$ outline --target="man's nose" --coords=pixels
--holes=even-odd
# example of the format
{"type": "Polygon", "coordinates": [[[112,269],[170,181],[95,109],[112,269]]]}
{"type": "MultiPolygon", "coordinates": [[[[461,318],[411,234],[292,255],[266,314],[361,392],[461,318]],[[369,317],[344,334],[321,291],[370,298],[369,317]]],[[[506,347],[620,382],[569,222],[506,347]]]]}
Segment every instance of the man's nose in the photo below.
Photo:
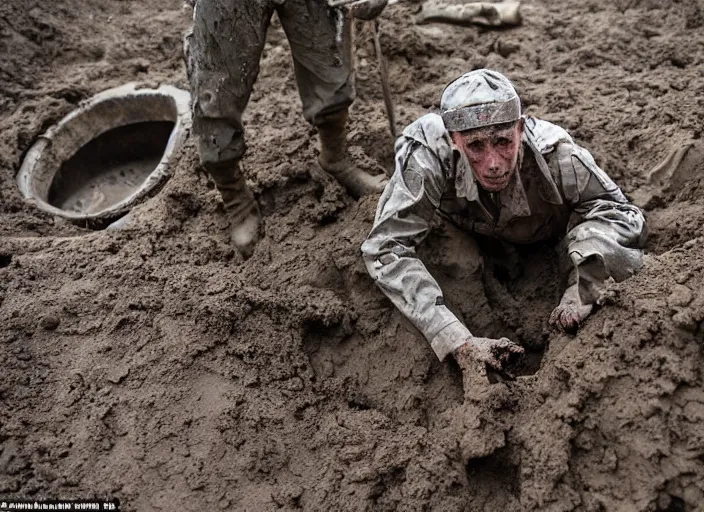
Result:
{"type": "Polygon", "coordinates": [[[500,169],[500,159],[498,154],[493,149],[489,149],[487,155],[487,159],[488,167],[491,172],[498,172],[500,169]]]}

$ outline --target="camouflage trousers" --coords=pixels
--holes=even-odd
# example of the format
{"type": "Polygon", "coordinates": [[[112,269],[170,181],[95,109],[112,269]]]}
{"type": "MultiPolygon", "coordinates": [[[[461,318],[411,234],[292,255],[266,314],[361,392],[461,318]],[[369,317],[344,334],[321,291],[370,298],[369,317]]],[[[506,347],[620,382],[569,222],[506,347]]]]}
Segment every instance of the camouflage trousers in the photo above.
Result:
{"type": "MultiPolygon", "coordinates": [[[[193,29],[186,36],[184,49],[192,94],[193,130],[198,139],[200,157],[203,164],[238,161],[246,150],[242,118],[260,69],[259,63],[265,43],[267,30],[274,12],[278,15],[291,48],[294,70],[305,119],[315,125],[322,116],[348,108],[354,99],[354,78],[351,62],[350,22],[346,19],[338,19],[339,12],[328,8],[325,0],[198,0],[194,13],[193,29]],[[344,37],[338,40],[338,25],[344,37]]],[[[281,108],[279,104],[271,102],[270,109],[281,108]]]]}

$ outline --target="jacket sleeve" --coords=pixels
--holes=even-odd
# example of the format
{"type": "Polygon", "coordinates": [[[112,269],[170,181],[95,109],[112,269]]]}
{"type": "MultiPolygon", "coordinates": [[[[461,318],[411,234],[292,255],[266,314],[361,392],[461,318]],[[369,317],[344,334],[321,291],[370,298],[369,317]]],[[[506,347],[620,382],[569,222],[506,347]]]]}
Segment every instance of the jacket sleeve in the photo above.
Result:
{"type": "Polygon", "coordinates": [[[439,204],[444,187],[445,180],[439,160],[427,147],[417,144],[408,153],[408,158],[398,164],[395,172],[380,199],[374,224],[361,249],[367,270],[383,292],[426,338],[440,360],[460,346],[466,343],[471,336],[470,332],[444,304],[442,290],[417,255],[416,248],[428,234],[435,209],[439,204]]]}
{"type": "Polygon", "coordinates": [[[568,254],[577,271],[581,299],[587,303],[595,303],[607,278],[611,277],[618,281],[625,279],[637,271],[642,264],[642,250],[647,234],[644,216],[639,208],[629,203],[619,188],[603,170],[598,167],[590,153],[585,149],[573,143],[562,143],[557,148],[562,187],[565,198],[571,205],[574,213],[567,236],[568,254]]]}

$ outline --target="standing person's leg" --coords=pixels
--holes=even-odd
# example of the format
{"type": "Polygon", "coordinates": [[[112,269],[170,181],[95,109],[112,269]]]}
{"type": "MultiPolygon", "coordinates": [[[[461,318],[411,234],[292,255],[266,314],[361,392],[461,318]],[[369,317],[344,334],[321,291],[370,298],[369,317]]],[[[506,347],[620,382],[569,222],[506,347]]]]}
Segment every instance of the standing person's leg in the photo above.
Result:
{"type": "Polygon", "coordinates": [[[260,219],[257,205],[251,192],[246,185],[239,163],[246,150],[242,114],[248,102],[259,71],[259,62],[273,9],[270,0],[198,0],[195,10],[193,31],[186,44],[187,68],[192,91],[193,130],[198,139],[198,146],[201,163],[213,179],[220,193],[231,224],[231,240],[246,257],[259,237],[260,219]]]}
{"type": "Polygon", "coordinates": [[[350,19],[344,19],[342,25],[342,41],[337,41],[339,11],[328,8],[326,0],[287,0],[277,9],[291,47],[296,78],[306,120],[316,126],[319,132],[321,147],[319,162],[322,168],[337,179],[356,197],[383,190],[386,176],[372,176],[350,164],[346,145],[348,108],[354,99],[354,73],[352,67],[352,44],[350,19]]]}

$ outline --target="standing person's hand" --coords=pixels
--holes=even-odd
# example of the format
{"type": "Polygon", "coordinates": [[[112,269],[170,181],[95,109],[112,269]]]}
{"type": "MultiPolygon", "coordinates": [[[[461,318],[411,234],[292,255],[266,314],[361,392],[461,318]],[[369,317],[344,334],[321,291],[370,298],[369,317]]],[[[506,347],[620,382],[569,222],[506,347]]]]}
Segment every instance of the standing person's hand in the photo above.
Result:
{"type": "Polygon", "coordinates": [[[468,342],[457,349],[454,355],[465,376],[471,381],[475,381],[476,376],[492,372],[507,380],[512,380],[513,376],[507,372],[507,368],[516,363],[523,355],[525,349],[506,338],[495,339],[472,337],[468,342]]]}
{"type": "Polygon", "coordinates": [[[374,19],[379,16],[386,6],[389,0],[364,0],[352,5],[351,10],[352,16],[358,19],[369,21],[374,19]]]}

